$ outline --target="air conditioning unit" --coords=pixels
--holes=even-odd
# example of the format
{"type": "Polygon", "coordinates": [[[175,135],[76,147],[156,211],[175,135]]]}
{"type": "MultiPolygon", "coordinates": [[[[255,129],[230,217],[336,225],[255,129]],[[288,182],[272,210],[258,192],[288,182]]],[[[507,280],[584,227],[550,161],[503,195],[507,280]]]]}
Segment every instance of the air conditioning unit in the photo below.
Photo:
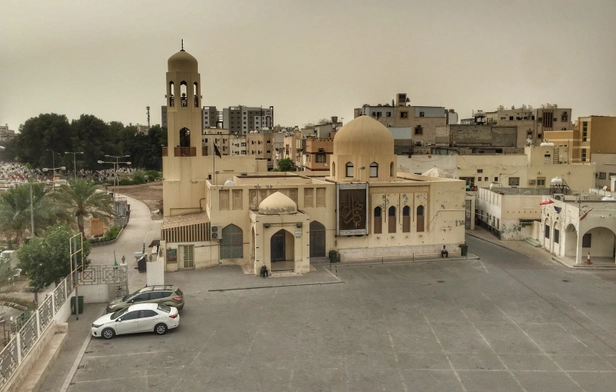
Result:
{"type": "Polygon", "coordinates": [[[210,239],[213,240],[218,240],[222,239],[222,226],[218,226],[212,225],[210,227],[210,239]]]}
{"type": "Polygon", "coordinates": [[[554,194],[553,197],[554,200],[563,201],[564,201],[564,194],[554,194]]]}
{"type": "Polygon", "coordinates": [[[528,182],[529,185],[536,185],[536,179],[529,179],[528,182]]]}

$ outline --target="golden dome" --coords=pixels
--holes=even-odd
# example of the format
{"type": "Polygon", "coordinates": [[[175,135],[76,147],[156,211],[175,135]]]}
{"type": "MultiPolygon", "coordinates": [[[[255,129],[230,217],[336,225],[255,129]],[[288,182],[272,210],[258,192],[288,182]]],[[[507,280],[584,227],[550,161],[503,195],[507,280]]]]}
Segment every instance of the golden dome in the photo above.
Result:
{"type": "Polygon", "coordinates": [[[336,134],[334,138],[334,154],[341,155],[365,155],[384,154],[393,154],[394,150],[394,139],[389,129],[379,122],[369,116],[360,116],[347,123],[336,134]]]}
{"type": "Polygon", "coordinates": [[[198,73],[198,62],[194,57],[183,50],[182,50],[171,56],[168,60],[168,72],[191,72],[198,73]]]}

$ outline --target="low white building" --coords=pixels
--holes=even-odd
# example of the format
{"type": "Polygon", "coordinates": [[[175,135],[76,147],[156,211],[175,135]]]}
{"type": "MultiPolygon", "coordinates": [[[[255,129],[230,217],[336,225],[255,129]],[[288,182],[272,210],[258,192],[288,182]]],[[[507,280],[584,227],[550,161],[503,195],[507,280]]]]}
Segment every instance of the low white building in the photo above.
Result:
{"type": "Polygon", "coordinates": [[[557,196],[544,199],[550,204],[543,204],[541,214],[541,228],[538,239],[544,248],[554,255],[573,259],[576,265],[581,265],[585,263],[588,256],[592,255],[591,259],[615,263],[616,245],[616,201],[613,197],[589,195],[565,196],[557,196]]]}

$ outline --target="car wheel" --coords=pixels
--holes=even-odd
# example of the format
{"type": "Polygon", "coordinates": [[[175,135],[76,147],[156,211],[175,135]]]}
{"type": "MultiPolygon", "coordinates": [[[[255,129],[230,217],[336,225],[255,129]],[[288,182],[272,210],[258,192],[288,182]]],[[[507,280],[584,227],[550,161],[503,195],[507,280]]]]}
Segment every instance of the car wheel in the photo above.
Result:
{"type": "Polygon", "coordinates": [[[102,331],[102,337],[106,339],[110,339],[114,337],[115,336],[115,332],[114,330],[110,328],[107,328],[102,331]]]}
{"type": "Polygon", "coordinates": [[[154,331],[156,334],[161,335],[165,334],[167,330],[167,328],[166,324],[160,323],[155,326],[154,331]]]}

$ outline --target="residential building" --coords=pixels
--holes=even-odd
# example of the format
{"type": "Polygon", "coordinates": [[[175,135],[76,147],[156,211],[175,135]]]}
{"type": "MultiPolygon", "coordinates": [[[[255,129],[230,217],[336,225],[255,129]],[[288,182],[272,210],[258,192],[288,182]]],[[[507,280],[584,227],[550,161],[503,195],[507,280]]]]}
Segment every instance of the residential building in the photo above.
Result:
{"type": "Polygon", "coordinates": [[[248,156],[253,156],[258,159],[262,159],[267,161],[268,168],[269,170],[273,169],[273,156],[275,155],[274,144],[274,134],[268,130],[262,130],[261,132],[253,131],[250,133],[246,134],[246,151],[248,156]]]}
{"type": "Polygon", "coordinates": [[[9,129],[8,124],[3,125],[5,126],[0,125],[0,142],[6,142],[14,138],[15,136],[15,131],[9,129]]]}
{"type": "Polygon", "coordinates": [[[387,127],[400,127],[413,129],[411,137],[414,146],[426,146],[434,143],[436,127],[447,125],[449,119],[453,118],[451,110],[447,110],[443,107],[436,106],[412,106],[406,93],[397,93],[395,101],[391,103],[372,105],[366,104],[359,108],[354,108],[354,118],[365,115],[372,117],[387,127]]]}
{"type": "Polygon", "coordinates": [[[247,134],[255,131],[258,132],[265,128],[272,129],[274,122],[274,106],[264,107],[251,107],[240,105],[222,109],[222,127],[229,129],[230,133],[235,134],[247,134]]]}

